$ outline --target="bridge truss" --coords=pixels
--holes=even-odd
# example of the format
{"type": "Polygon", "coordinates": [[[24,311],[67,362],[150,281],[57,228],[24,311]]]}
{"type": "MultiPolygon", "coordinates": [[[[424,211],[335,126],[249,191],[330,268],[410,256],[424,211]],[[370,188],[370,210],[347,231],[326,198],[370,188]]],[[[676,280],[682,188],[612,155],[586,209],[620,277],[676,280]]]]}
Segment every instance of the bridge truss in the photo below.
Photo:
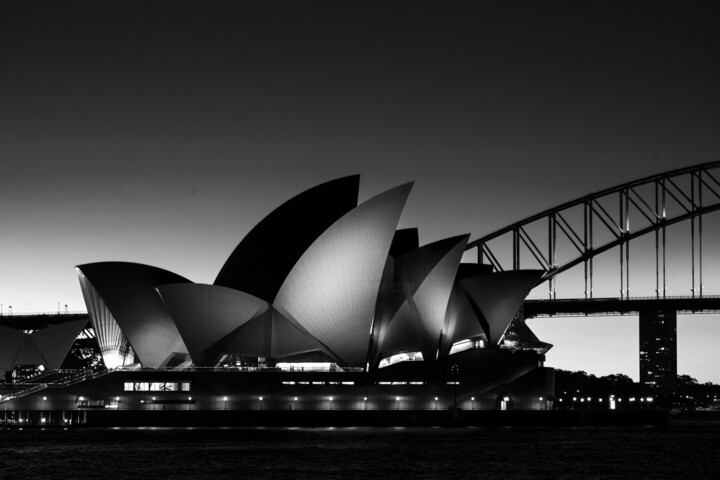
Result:
{"type": "Polygon", "coordinates": [[[528,267],[520,263],[529,257],[535,268],[543,269],[545,273],[538,283],[548,282],[548,298],[556,299],[556,276],[580,264],[584,268],[585,299],[593,298],[594,257],[619,246],[620,299],[630,298],[630,241],[645,235],[654,234],[655,256],[655,298],[665,298],[667,287],[666,256],[667,227],[686,220],[690,223],[691,298],[703,298],[703,215],[720,210],[720,160],[679,169],[643,178],[592,194],[541,212],[469,243],[466,250],[477,249],[479,262],[491,264],[495,271],[516,270],[528,267]],[[559,259],[560,242],[563,246],[563,259],[559,259]],[[510,249],[511,255],[499,254],[510,249]]]}

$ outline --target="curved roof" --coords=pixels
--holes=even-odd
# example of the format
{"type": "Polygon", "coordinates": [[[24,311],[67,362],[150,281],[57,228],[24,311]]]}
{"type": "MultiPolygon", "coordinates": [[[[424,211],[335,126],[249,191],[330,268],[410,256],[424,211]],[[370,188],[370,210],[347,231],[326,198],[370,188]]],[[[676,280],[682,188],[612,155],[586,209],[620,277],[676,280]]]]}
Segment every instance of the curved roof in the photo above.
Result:
{"type": "Polygon", "coordinates": [[[23,350],[36,348],[29,336],[13,328],[4,326],[0,326],[0,374],[4,374],[4,372],[12,370],[15,365],[19,364],[18,359],[21,355],[23,350]]]}
{"type": "Polygon", "coordinates": [[[8,327],[0,326],[0,372],[11,370],[15,365],[43,365],[48,369],[56,369],[60,368],[75,340],[87,323],[86,318],[53,325],[37,330],[31,334],[8,327]]]}
{"type": "Polygon", "coordinates": [[[255,296],[229,288],[212,285],[182,283],[158,286],[157,290],[173,319],[182,337],[192,359],[196,365],[214,365],[214,356],[209,351],[214,345],[246,323],[268,309],[268,304],[255,296]]]}
{"type": "MultiPolygon", "coordinates": [[[[448,302],[458,269],[469,235],[463,235],[437,241],[406,253],[395,260],[395,284],[405,300],[401,307],[388,323],[380,327],[381,331],[377,338],[380,353],[391,353],[400,350],[422,350],[424,360],[436,359],[448,302]],[[406,343],[403,349],[402,342],[406,343]]],[[[394,308],[394,299],[390,298],[385,305],[377,309],[394,308]]],[[[378,319],[386,319],[387,315],[380,314],[378,319]]]]}
{"type": "Polygon", "coordinates": [[[68,353],[72,347],[76,339],[87,323],[87,319],[81,319],[53,325],[43,329],[33,332],[30,336],[44,360],[43,362],[47,369],[59,369],[68,353]]]}
{"type": "Polygon", "coordinates": [[[280,359],[310,352],[329,352],[326,348],[300,326],[287,318],[274,308],[271,307],[261,315],[251,320],[236,330],[233,334],[222,346],[218,345],[224,353],[233,353],[243,355],[253,355],[267,358],[280,359]]]}
{"type": "Polygon", "coordinates": [[[448,355],[454,343],[462,340],[483,337],[487,340],[485,333],[479,320],[458,281],[456,281],[453,287],[446,312],[445,321],[440,347],[439,357],[444,357],[448,355]]]}
{"type": "Polygon", "coordinates": [[[410,302],[406,299],[395,313],[390,321],[380,328],[380,335],[378,341],[378,347],[373,362],[374,366],[384,357],[390,356],[401,352],[418,351],[423,350],[423,343],[422,324],[416,309],[412,307],[410,302]]]}
{"type": "MultiPolygon", "coordinates": [[[[188,280],[176,274],[159,268],[141,264],[120,262],[100,262],[76,267],[101,297],[102,302],[124,333],[142,365],[146,367],[159,367],[175,352],[186,353],[186,348],[177,329],[164,304],[155,290],[156,286],[173,283],[190,283],[188,280]]],[[[97,307],[91,303],[87,305],[89,311],[97,307]]]]}
{"type": "Polygon", "coordinates": [[[100,295],[90,282],[80,270],[76,268],[84,300],[86,305],[105,366],[110,370],[132,362],[128,340],[100,295]]]}
{"type": "Polygon", "coordinates": [[[518,270],[500,272],[461,279],[460,284],[467,294],[473,307],[482,314],[481,325],[484,319],[483,329],[488,337],[489,343],[494,345],[499,344],[505,332],[527,296],[544,272],[540,270],[518,270]]]}
{"type": "Polygon", "coordinates": [[[436,359],[442,328],[444,323],[446,310],[458,267],[462,258],[469,235],[465,235],[437,242],[428,246],[433,248],[444,249],[450,247],[424,279],[417,290],[412,296],[411,301],[414,305],[422,325],[423,343],[423,359],[436,359]]]}
{"type": "Polygon", "coordinates": [[[390,249],[389,254],[392,257],[396,257],[413,250],[419,248],[419,235],[418,228],[408,228],[406,229],[398,229],[395,233],[390,249]]]}
{"type": "Polygon", "coordinates": [[[223,355],[232,354],[263,357],[275,359],[306,352],[323,350],[323,346],[300,327],[294,324],[263,300],[249,294],[232,289],[213,285],[193,284],[173,284],[156,287],[158,292],[173,317],[195,365],[214,366],[223,355]]]}
{"type": "Polygon", "coordinates": [[[355,208],[322,233],[300,258],[283,283],[273,303],[276,308],[289,319],[296,321],[324,345],[347,366],[364,366],[367,360],[369,338],[378,292],[391,243],[403,208],[413,184],[408,183],[379,194],[355,208]]]}
{"type": "Polygon", "coordinates": [[[405,296],[395,279],[395,261],[392,256],[388,255],[381,279],[381,283],[377,298],[374,318],[373,323],[370,358],[373,368],[380,359],[381,351],[381,341],[386,335],[387,327],[405,301],[405,296]]]}
{"type": "Polygon", "coordinates": [[[359,185],[359,175],[353,175],[324,183],[303,192],[280,206],[268,215],[247,234],[226,261],[215,280],[214,285],[227,287],[248,293],[269,302],[273,300],[285,279],[301,256],[326,229],[357,205],[359,185]]]}

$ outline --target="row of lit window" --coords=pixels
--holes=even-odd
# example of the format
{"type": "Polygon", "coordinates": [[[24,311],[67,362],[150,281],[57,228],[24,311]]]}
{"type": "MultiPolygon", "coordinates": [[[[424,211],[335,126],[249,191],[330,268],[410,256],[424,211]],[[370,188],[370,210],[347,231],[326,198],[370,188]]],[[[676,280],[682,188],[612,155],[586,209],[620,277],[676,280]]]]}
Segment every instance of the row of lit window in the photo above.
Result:
{"type": "Polygon", "coordinates": [[[135,391],[149,391],[158,392],[181,391],[190,391],[190,382],[124,382],[124,391],[128,392],[135,391]]]}

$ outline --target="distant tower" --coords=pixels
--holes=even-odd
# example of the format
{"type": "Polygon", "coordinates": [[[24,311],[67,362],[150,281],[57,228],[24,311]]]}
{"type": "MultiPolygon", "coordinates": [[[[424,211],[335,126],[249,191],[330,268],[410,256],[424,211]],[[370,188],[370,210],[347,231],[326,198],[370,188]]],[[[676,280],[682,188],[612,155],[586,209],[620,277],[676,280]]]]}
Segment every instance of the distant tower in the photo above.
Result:
{"type": "Polygon", "coordinates": [[[640,311],[639,316],[640,376],[640,383],[655,388],[665,388],[673,384],[677,376],[677,315],[675,311],[640,311]]]}

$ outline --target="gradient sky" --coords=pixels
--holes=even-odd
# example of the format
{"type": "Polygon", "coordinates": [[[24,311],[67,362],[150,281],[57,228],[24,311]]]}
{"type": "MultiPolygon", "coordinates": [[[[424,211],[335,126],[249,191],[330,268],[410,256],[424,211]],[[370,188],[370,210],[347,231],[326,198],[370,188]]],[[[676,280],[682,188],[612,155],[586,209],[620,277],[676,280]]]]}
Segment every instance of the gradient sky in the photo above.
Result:
{"type": "MultiPolygon", "coordinates": [[[[85,310],[73,265],[104,260],[134,261],[165,268],[200,283],[211,283],[234,246],[263,216],[290,197],[318,183],[347,174],[361,173],[361,200],[408,180],[416,181],[400,225],[419,227],[423,243],[463,233],[479,236],[567,200],[643,176],[720,158],[720,53],[714,16],[695,5],[612,5],[595,2],[497,2],[472,11],[440,4],[349,2],[217,2],[22,2],[0,4],[0,304],[17,312],[54,311],[59,303],[73,310],[85,310]]],[[[623,372],[637,379],[637,322],[626,318],[533,320],[530,324],[542,339],[557,345],[547,356],[550,366],[599,374],[623,372]]],[[[717,349],[720,338],[720,317],[707,315],[679,319],[679,372],[720,384],[717,349]]]]}

